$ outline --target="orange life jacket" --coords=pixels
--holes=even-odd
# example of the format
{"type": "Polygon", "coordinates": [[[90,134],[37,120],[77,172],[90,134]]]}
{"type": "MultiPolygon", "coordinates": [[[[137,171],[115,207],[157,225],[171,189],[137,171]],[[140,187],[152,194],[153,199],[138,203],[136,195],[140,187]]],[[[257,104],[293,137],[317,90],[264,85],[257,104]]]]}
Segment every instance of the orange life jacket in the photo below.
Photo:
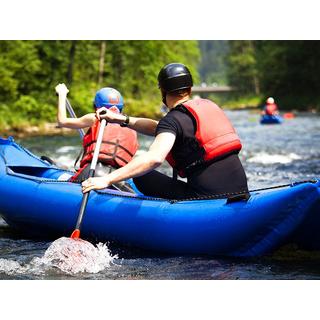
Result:
{"type": "Polygon", "coordinates": [[[166,159],[172,167],[178,170],[180,176],[185,177],[185,170],[205,163],[215,159],[220,158],[230,153],[239,152],[242,147],[240,140],[231,123],[221,108],[211,101],[206,99],[193,99],[182,104],[184,106],[195,120],[196,126],[195,138],[198,144],[200,150],[198,159],[189,165],[188,159],[181,159],[178,162],[171,151],[166,159]]]}
{"type": "MultiPolygon", "coordinates": [[[[122,127],[117,124],[108,123],[105,129],[98,158],[98,162],[117,168],[122,167],[128,163],[133,157],[139,146],[136,131],[125,127],[122,127]]],[[[100,125],[100,121],[97,120],[92,127],[88,130],[83,139],[83,155],[80,164],[80,169],[70,180],[75,181],[84,168],[91,163],[96,144],[97,137],[99,132],[100,125]]]]}

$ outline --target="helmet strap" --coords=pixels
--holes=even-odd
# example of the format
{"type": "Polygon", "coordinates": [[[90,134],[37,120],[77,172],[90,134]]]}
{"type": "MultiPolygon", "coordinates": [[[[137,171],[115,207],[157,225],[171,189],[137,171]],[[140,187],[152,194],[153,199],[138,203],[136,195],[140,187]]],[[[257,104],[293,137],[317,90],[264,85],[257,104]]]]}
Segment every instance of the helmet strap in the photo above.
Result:
{"type": "Polygon", "coordinates": [[[161,88],[162,102],[163,102],[165,106],[167,106],[166,99],[166,97],[167,93],[162,89],[161,88]]]}

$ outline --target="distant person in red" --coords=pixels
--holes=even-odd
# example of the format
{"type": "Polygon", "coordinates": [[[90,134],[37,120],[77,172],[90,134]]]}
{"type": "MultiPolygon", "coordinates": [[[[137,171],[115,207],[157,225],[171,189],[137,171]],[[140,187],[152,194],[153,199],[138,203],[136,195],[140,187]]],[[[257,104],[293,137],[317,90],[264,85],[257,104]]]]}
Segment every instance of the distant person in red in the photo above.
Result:
{"type": "Polygon", "coordinates": [[[278,108],[274,101],[274,98],[270,97],[266,100],[266,106],[265,104],[264,108],[262,112],[262,115],[270,115],[270,116],[274,115],[278,115],[279,113],[278,108]]]}

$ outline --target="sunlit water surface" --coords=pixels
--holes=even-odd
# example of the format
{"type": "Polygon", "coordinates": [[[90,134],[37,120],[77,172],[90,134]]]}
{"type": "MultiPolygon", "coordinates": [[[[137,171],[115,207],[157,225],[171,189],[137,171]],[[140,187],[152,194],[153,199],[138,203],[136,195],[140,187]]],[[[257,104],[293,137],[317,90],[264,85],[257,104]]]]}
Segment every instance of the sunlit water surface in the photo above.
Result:
{"type": "MultiPolygon", "coordinates": [[[[252,259],[237,259],[209,257],[183,257],[154,255],[136,250],[110,246],[110,244],[93,244],[81,240],[77,241],[63,237],[53,242],[25,239],[11,231],[4,221],[0,219],[0,279],[320,279],[320,252],[301,252],[294,247],[288,246],[268,256],[252,259]]],[[[243,149],[240,156],[246,171],[250,189],[286,184],[296,181],[320,177],[320,118],[311,114],[299,114],[296,118],[286,121],[281,125],[259,125],[259,115],[246,111],[227,112],[243,142],[243,149]]],[[[52,137],[36,137],[16,140],[37,155],[46,155],[53,159],[61,166],[72,169],[74,161],[81,149],[79,136],[69,137],[58,136],[52,137]]],[[[139,136],[141,146],[145,150],[150,144],[151,140],[139,136]]],[[[161,170],[170,175],[168,166],[162,166],[161,170]]]]}

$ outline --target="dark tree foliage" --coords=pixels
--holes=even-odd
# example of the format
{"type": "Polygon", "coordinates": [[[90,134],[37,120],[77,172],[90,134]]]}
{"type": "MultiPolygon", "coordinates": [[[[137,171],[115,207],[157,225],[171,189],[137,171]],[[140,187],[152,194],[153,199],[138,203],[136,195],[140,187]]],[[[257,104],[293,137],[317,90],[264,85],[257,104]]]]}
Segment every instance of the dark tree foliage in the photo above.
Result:
{"type": "Polygon", "coordinates": [[[41,121],[55,121],[57,100],[54,89],[57,84],[64,82],[70,90],[69,98],[73,105],[76,113],[80,115],[92,111],[92,103],[96,90],[101,86],[107,86],[114,87],[120,91],[124,97],[128,109],[138,115],[154,115],[161,101],[157,86],[157,74],[163,65],[172,62],[181,62],[187,64],[198,81],[197,68],[199,57],[198,41],[161,41],[105,40],[102,51],[101,40],[77,41],[73,40],[67,41],[54,40],[48,41],[42,40],[40,41],[0,41],[0,128],[14,126],[20,123],[26,124],[30,123],[37,124],[41,121]]]}
{"type": "Polygon", "coordinates": [[[220,85],[223,85],[227,83],[227,63],[226,58],[228,54],[229,50],[229,42],[224,40],[219,40],[215,41],[209,40],[203,40],[199,41],[199,45],[201,52],[201,60],[198,68],[200,77],[202,82],[209,84],[216,83],[220,85]]]}
{"type": "Polygon", "coordinates": [[[320,68],[320,41],[261,41],[257,42],[258,60],[260,63],[260,76],[262,88],[264,93],[277,97],[283,106],[289,108],[310,108],[319,107],[320,101],[320,80],[319,76],[320,68]]]}
{"type": "Polygon", "coordinates": [[[237,88],[243,93],[248,93],[252,92],[256,94],[260,94],[260,87],[258,70],[257,66],[258,64],[254,42],[250,40],[244,41],[229,41],[230,50],[228,57],[228,76],[230,85],[231,85],[237,88]]]}
{"type": "Polygon", "coordinates": [[[319,76],[320,66],[320,41],[288,41],[284,40],[280,41],[229,41],[230,51],[227,57],[228,63],[228,79],[230,84],[240,89],[238,95],[254,94],[262,96],[261,103],[268,96],[273,96],[284,110],[294,108],[303,110],[304,109],[319,108],[320,104],[320,80],[319,76]]]}

